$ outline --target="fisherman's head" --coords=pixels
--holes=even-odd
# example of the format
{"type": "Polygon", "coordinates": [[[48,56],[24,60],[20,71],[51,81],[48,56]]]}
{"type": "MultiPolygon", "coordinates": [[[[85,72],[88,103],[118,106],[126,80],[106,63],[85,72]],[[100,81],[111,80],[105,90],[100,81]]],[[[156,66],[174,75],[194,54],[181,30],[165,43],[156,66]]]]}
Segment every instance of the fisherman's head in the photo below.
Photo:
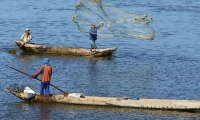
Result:
{"type": "Polygon", "coordinates": [[[95,29],[93,28],[95,28],[95,24],[91,24],[91,28],[95,29]]]}
{"type": "Polygon", "coordinates": [[[25,31],[27,33],[29,33],[30,29],[28,28],[26,28],[25,31]]]}
{"type": "Polygon", "coordinates": [[[49,58],[45,58],[43,61],[44,64],[49,65],[50,63],[50,62],[49,58]]]}

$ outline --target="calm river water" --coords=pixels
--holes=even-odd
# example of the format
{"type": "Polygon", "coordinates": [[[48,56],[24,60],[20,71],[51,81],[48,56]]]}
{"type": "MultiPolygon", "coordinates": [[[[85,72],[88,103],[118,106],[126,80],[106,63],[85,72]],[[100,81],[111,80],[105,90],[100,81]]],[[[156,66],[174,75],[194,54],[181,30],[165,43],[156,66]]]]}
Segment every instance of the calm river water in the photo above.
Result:
{"type": "MultiPolygon", "coordinates": [[[[11,66],[30,74],[34,73],[40,66],[45,57],[50,57],[53,70],[52,83],[67,92],[80,92],[86,95],[119,97],[128,96],[134,100],[141,97],[146,98],[181,99],[195,99],[200,100],[200,63],[200,44],[199,40],[200,36],[200,1],[196,0],[129,0],[118,1],[116,0],[104,0],[107,4],[135,13],[146,14],[154,19],[150,25],[155,31],[155,39],[151,41],[131,39],[112,39],[106,40],[99,38],[97,42],[99,48],[114,47],[118,47],[117,51],[112,57],[106,58],[92,58],[76,57],[57,55],[35,55],[25,54],[20,50],[15,54],[8,53],[7,50],[15,48],[14,40],[20,37],[26,27],[30,28],[34,38],[33,42],[47,45],[77,47],[90,47],[88,39],[88,34],[81,33],[71,19],[75,11],[75,4],[80,1],[74,0],[45,0],[41,1],[13,0],[0,0],[0,61],[1,65],[0,70],[0,93],[1,97],[0,102],[0,119],[18,119],[23,120],[34,119],[49,120],[82,119],[91,120],[98,119],[102,120],[141,119],[199,119],[200,112],[180,112],[156,110],[148,110],[104,107],[82,106],[74,105],[52,104],[35,104],[31,105],[26,103],[3,91],[12,84],[16,83],[30,86],[34,91],[39,92],[40,83],[22,74],[12,70],[7,66],[11,66]]],[[[51,93],[61,93],[52,87],[51,87],[51,93]]]]}

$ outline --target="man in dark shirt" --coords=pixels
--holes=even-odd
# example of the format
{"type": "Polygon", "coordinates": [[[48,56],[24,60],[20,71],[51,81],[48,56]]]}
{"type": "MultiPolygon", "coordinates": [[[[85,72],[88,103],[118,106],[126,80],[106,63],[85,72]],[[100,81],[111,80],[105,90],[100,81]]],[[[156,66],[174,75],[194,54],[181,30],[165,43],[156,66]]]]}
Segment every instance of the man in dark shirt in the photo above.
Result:
{"type": "Polygon", "coordinates": [[[93,50],[96,51],[97,47],[95,43],[95,42],[97,39],[97,30],[104,25],[103,21],[102,23],[100,23],[98,27],[95,27],[95,24],[92,24],[91,27],[90,32],[89,30],[90,34],[90,38],[89,38],[91,45],[91,49],[95,49],[93,50]]]}

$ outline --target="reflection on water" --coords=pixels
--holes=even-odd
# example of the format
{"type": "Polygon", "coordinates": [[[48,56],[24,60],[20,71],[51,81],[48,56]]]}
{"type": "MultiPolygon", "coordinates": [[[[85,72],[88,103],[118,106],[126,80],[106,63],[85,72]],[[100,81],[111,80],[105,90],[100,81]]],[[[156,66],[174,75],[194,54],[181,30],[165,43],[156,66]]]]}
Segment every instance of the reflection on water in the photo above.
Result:
{"type": "Polygon", "coordinates": [[[145,119],[157,119],[155,118],[163,119],[167,119],[165,118],[172,119],[184,119],[188,118],[192,119],[195,118],[200,117],[200,116],[199,112],[193,112],[175,111],[157,110],[139,109],[127,108],[107,107],[94,106],[78,105],[71,105],[55,103],[54,104],[48,103],[47,104],[41,103],[28,104],[23,102],[19,102],[19,103],[8,104],[4,105],[10,108],[14,108],[12,109],[7,109],[10,111],[4,111],[4,115],[6,115],[2,117],[12,118],[15,116],[16,119],[24,119],[28,118],[31,119],[35,119],[39,118],[40,120],[57,119],[101,119],[99,118],[111,119],[113,120],[117,118],[118,119],[137,119],[141,118],[140,116],[145,119]],[[17,112],[16,113],[15,108],[21,108],[21,110],[17,112]],[[92,116],[88,116],[89,112],[92,116]],[[114,118],[110,116],[115,116],[114,118]],[[26,117],[23,116],[26,115],[26,117]],[[106,118],[104,117],[107,116],[106,118]]]}
{"type": "Polygon", "coordinates": [[[40,107],[39,120],[49,120],[50,118],[50,112],[51,112],[48,108],[41,106],[43,107],[40,107]]]}

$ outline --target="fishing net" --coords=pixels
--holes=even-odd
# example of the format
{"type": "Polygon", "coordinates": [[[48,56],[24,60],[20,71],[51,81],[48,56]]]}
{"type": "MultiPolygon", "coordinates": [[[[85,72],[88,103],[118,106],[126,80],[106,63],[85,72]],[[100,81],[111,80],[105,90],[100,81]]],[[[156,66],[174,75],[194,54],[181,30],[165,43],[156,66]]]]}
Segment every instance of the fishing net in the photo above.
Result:
{"type": "Polygon", "coordinates": [[[14,84],[10,85],[8,89],[16,92],[23,92],[25,88],[23,85],[17,84],[14,84]]]}
{"type": "Polygon", "coordinates": [[[112,6],[99,0],[83,0],[85,1],[78,2],[76,5],[76,10],[74,16],[72,17],[72,21],[76,23],[78,27],[78,29],[82,32],[88,33],[90,28],[91,24],[96,24],[96,26],[100,25],[103,26],[98,31],[98,36],[99,36],[104,39],[117,37],[124,38],[124,37],[129,38],[141,39],[152,40],[154,39],[154,33],[153,28],[149,27],[149,23],[152,22],[152,18],[148,17],[147,16],[147,15],[134,14],[120,9],[112,6]]]}

